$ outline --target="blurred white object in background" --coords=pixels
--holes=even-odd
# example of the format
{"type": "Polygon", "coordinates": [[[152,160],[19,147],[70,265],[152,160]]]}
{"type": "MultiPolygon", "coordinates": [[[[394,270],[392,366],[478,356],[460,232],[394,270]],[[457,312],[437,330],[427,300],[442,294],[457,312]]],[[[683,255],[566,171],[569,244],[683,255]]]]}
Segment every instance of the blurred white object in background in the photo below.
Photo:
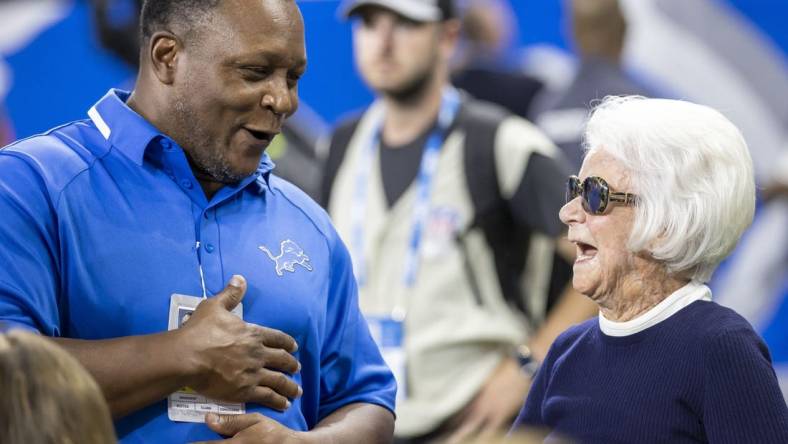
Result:
{"type": "Polygon", "coordinates": [[[73,1],[55,0],[8,0],[0,2],[0,104],[10,89],[12,79],[10,70],[4,60],[7,56],[11,55],[28,44],[40,33],[67,15],[73,6],[73,1]]]}
{"type": "Polygon", "coordinates": [[[673,96],[709,105],[721,111],[741,129],[751,150],[757,182],[762,183],[769,181],[775,173],[773,160],[778,157],[788,136],[788,64],[783,53],[751,23],[721,1],[705,0],[621,0],[629,25],[629,33],[624,56],[625,66],[673,96]]]}

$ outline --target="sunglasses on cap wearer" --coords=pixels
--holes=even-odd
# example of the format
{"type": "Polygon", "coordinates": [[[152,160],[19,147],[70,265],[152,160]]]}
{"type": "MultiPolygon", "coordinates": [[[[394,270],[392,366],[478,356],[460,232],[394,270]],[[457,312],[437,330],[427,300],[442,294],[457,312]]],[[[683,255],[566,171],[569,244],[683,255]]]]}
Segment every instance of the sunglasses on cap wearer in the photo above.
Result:
{"type": "Polygon", "coordinates": [[[566,198],[567,203],[578,196],[582,197],[581,203],[583,208],[587,213],[595,215],[603,214],[611,203],[620,204],[627,206],[636,204],[637,198],[636,194],[615,192],[610,191],[610,187],[603,178],[596,176],[591,176],[581,181],[577,176],[571,175],[567,181],[566,198]]]}

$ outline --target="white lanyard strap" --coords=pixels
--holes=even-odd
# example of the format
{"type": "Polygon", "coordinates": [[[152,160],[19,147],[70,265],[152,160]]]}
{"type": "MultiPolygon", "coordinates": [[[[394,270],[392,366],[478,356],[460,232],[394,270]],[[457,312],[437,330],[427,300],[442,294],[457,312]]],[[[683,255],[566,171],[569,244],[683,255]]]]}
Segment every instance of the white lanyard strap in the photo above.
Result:
{"type": "MultiPolygon", "coordinates": [[[[412,229],[405,261],[404,283],[408,288],[414,285],[417,275],[419,263],[419,250],[424,226],[429,213],[430,197],[434,174],[437,169],[440,151],[449,129],[457,114],[460,104],[460,95],[456,89],[448,87],[443,90],[441,106],[438,116],[437,124],[428,137],[416,180],[417,192],[412,215],[412,229]]],[[[356,177],[354,200],[352,208],[351,219],[352,227],[351,236],[354,266],[359,287],[365,285],[367,273],[364,246],[364,225],[366,214],[368,194],[368,181],[373,159],[379,149],[382,129],[383,115],[381,115],[366,146],[362,148],[359,158],[356,177]]]]}

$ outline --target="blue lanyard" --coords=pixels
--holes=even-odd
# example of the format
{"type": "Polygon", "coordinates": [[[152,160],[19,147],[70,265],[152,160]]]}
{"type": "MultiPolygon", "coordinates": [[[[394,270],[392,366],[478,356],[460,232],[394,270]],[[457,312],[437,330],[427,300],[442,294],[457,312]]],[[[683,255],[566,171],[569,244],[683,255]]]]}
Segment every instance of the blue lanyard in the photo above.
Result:
{"type": "MultiPolygon", "coordinates": [[[[449,128],[454,120],[459,109],[460,95],[456,89],[449,87],[444,89],[437,124],[428,137],[417,177],[417,193],[412,215],[412,229],[405,261],[405,272],[402,280],[407,287],[412,287],[416,279],[419,263],[419,251],[424,227],[429,211],[429,203],[434,174],[437,169],[440,151],[449,128]]],[[[383,119],[382,114],[371,132],[372,136],[360,154],[357,169],[354,199],[351,217],[352,227],[351,236],[354,268],[359,286],[365,285],[367,273],[364,246],[364,224],[366,215],[368,183],[369,173],[372,167],[372,161],[379,150],[383,119]]]]}

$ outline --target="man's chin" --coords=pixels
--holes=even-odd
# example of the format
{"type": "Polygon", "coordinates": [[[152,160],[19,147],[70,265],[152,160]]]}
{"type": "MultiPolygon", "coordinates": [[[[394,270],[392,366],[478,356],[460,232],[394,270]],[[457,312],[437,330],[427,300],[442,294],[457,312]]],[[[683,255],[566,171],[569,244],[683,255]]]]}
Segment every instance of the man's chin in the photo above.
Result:
{"type": "Polygon", "coordinates": [[[429,75],[419,76],[406,82],[400,82],[396,84],[388,84],[384,87],[378,89],[381,93],[400,102],[409,102],[420,99],[429,86],[429,75]]]}
{"type": "Polygon", "coordinates": [[[397,84],[387,84],[375,89],[381,93],[388,96],[392,96],[397,97],[402,95],[407,90],[403,85],[397,84]]]}
{"type": "Polygon", "coordinates": [[[219,177],[216,177],[215,180],[226,185],[233,185],[238,183],[252,175],[258,170],[254,169],[255,170],[249,171],[235,172],[229,173],[219,177]]]}
{"type": "Polygon", "coordinates": [[[237,184],[239,182],[255,173],[258,168],[250,169],[232,169],[228,167],[222,168],[201,168],[197,171],[194,171],[195,177],[201,181],[207,181],[229,185],[237,184]]]}
{"type": "Polygon", "coordinates": [[[397,95],[402,93],[407,88],[407,83],[401,80],[376,78],[378,79],[367,79],[368,85],[374,90],[381,94],[388,95],[397,95]]]}

